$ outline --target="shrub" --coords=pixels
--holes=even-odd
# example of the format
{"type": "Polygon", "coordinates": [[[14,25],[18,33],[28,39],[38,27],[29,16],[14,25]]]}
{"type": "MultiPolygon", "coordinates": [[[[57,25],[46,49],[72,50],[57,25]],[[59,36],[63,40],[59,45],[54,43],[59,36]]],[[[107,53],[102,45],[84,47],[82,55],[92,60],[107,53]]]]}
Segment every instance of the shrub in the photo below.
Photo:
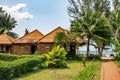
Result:
{"type": "Polygon", "coordinates": [[[119,40],[116,40],[112,41],[112,42],[115,48],[114,51],[118,53],[114,58],[116,60],[120,61],[120,41],[119,40]]]}
{"type": "Polygon", "coordinates": [[[0,53],[0,60],[3,61],[13,61],[18,59],[19,57],[20,56],[10,54],[6,54],[0,53]]]}
{"type": "Polygon", "coordinates": [[[76,60],[79,61],[83,61],[83,58],[85,58],[85,56],[76,56],[76,60]]]}
{"type": "Polygon", "coordinates": [[[97,60],[101,60],[101,56],[99,55],[92,55],[87,58],[90,60],[94,60],[92,59],[97,60]]]}
{"type": "Polygon", "coordinates": [[[115,60],[120,61],[120,53],[116,54],[116,56],[114,58],[115,60]]]}
{"type": "Polygon", "coordinates": [[[31,59],[30,56],[29,57],[23,58],[18,59],[11,62],[1,61],[0,62],[0,80],[9,80],[13,78],[17,77],[21,75],[32,71],[38,69],[42,67],[44,67],[43,64],[45,59],[44,56],[35,57],[37,56],[33,57],[33,55],[31,59]]]}
{"type": "Polygon", "coordinates": [[[99,55],[94,55],[94,59],[99,60],[101,60],[101,56],[99,55]]]}
{"type": "Polygon", "coordinates": [[[60,47],[61,46],[55,46],[52,50],[52,51],[47,54],[45,54],[46,60],[46,65],[51,68],[62,68],[67,66],[65,61],[66,57],[65,57],[67,53],[66,53],[65,49],[60,47]]]}

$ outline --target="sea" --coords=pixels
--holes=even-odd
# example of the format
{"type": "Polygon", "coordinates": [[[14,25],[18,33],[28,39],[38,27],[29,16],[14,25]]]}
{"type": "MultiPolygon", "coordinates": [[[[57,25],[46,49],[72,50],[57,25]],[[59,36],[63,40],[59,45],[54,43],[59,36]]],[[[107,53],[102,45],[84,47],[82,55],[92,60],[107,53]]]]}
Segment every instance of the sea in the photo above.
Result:
{"type": "MultiPolygon", "coordinates": [[[[114,57],[117,53],[116,52],[104,50],[103,52],[103,56],[110,57],[110,54],[114,54],[114,57]]],[[[77,54],[80,55],[81,54],[85,55],[87,52],[88,51],[77,51],[77,54]]],[[[90,51],[90,54],[98,54],[98,52],[96,51],[90,51]]]]}

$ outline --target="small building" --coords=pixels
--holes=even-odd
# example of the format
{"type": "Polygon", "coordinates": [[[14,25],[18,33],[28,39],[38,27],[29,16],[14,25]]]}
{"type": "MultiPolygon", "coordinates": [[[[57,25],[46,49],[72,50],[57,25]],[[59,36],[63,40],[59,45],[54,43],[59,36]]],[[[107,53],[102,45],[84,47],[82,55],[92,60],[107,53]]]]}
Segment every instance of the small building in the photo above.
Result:
{"type": "Polygon", "coordinates": [[[58,27],[52,31],[51,32],[47,34],[39,40],[37,46],[37,50],[39,54],[48,53],[46,52],[52,51],[50,50],[54,47],[55,41],[54,40],[58,32],[62,32],[66,30],[62,29],[64,28],[58,27]]]}
{"type": "Polygon", "coordinates": [[[5,34],[1,34],[0,37],[0,52],[5,53],[12,53],[13,51],[13,42],[16,40],[14,38],[9,36],[10,35],[5,34]]]}
{"type": "Polygon", "coordinates": [[[36,29],[36,30],[33,31],[27,34],[26,34],[22,37],[18,39],[14,42],[14,44],[13,49],[14,47],[13,53],[16,54],[34,54],[37,48],[37,44],[36,44],[38,40],[39,40],[44,36],[41,32],[36,29]]]}

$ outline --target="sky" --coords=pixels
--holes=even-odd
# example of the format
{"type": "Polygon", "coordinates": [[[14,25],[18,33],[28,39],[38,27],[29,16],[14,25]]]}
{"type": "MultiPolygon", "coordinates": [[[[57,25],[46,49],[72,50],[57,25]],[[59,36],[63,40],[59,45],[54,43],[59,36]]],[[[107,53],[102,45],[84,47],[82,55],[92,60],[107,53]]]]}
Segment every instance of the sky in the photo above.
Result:
{"type": "Polygon", "coordinates": [[[36,29],[37,29],[44,34],[44,35],[48,33],[59,26],[60,26],[65,29],[69,29],[70,23],[70,17],[68,15],[67,10],[68,4],[69,4],[67,0],[0,0],[0,7],[4,7],[2,8],[13,17],[14,17],[17,22],[17,24],[16,28],[11,31],[15,32],[20,35],[19,37],[23,36],[25,32],[25,28],[27,28],[29,31],[30,32],[36,29]]]}

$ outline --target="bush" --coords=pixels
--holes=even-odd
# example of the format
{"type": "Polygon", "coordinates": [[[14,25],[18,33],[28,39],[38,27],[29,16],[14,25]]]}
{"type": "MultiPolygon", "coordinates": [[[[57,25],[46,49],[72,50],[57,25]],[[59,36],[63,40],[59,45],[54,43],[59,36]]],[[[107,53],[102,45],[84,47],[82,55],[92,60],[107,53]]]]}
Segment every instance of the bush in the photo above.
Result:
{"type": "Polygon", "coordinates": [[[44,65],[43,64],[45,59],[44,56],[35,57],[37,56],[33,57],[33,55],[31,59],[30,56],[29,57],[23,58],[18,59],[11,62],[1,61],[0,62],[0,80],[9,80],[13,78],[17,77],[23,74],[30,72],[34,70],[36,70],[42,67],[44,67],[44,65]]]}
{"type": "Polygon", "coordinates": [[[120,53],[116,54],[116,56],[114,58],[115,60],[120,61],[120,53]]]}
{"type": "Polygon", "coordinates": [[[79,61],[83,61],[83,58],[85,58],[85,56],[76,56],[76,60],[79,61]]]}
{"type": "Polygon", "coordinates": [[[118,53],[114,58],[115,60],[120,61],[120,41],[118,40],[113,40],[112,42],[115,48],[114,51],[118,53]]]}
{"type": "Polygon", "coordinates": [[[99,60],[101,60],[101,56],[99,55],[94,55],[94,59],[99,60]]]}
{"type": "Polygon", "coordinates": [[[4,53],[0,53],[0,60],[3,61],[13,61],[18,59],[19,57],[20,56],[9,54],[4,54],[6,53],[2,54],[4,53]]]}
{"type": "Polygon", "coordinates": [[[87,58],[90,60],[94,60],[92,59],[97,60],[101,60],[101,56],[99,55],[92,55],[87,58]]]}
{"type": "Polygon", "coordinates": [[[47,54],[45,54],[46,60],[46,65],[51,68],[62,68],[67,66],[65,61],[66,57],[65,57],[67,53],[66,53],[65,49],[60,47],[61,46],[55,46],[52,51],[47,54]]]}

